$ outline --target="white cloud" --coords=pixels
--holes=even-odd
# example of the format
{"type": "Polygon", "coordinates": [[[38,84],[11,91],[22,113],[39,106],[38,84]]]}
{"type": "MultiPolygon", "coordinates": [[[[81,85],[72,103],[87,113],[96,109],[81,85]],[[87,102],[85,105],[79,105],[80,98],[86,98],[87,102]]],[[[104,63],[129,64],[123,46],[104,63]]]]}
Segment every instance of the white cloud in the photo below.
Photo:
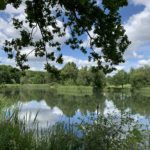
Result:
{"type": "Polygon", "coordinates": [[[64,115],[62,111],[58,107],[54,107],[52,108],[46,104],[45,100],[38,101],[34,100],[33,101],[27,102],[19,102],[16,104],[10,107],[10,110],[16,107],[16,106],[20,108],[20,110],[18,114],[19,120],[24,121],[27,123],[27,127],[34,128],[36,127],[35,124],[36,123],[37,123],[39,128],[46,128],[53,125],[60,120],[63,116],[64,115]],[[36,122],[35,122],[35,118],[36,118],[36,122]]]}
{"type": "Polygon", "coordinates": [[[133,50],[137,49],[143,45],[147,43],[150,43],[150,32],[149,28],[150,22],[150,1],[148,0],[140,1],[142,0],[133,0],[131,1],[135,4],[144,4],[145,6],[144,10],[130,17],[126,24],[124,26],[126,30],[126,32],[129,38],[130,41],[131,39],[132,44],[130,45],[129,50],[133,50]]]}
{"type": "Polygon", "coordinates": [[[11,38],[15,38],[19,37],[19,31],[14,28],[13,29],[12,22],[12,21],[2,19],[1,17],[0,19],[0,38],[1,36],[0,41],[0,45],[2,46],[5,40],[10,40],[11,38]]]}
{"type": "MultiPolygon", "coordinates": [[[[54,42],[58,41],[59,42],[62,44],[70,37],[69,29],[67,28],[65,32],[66,35],[62,37],[58,37],[55,33],[54,36],[54,42]]],[[[63,24],[60,20],[57,19],[56,21],[57,23],[57,25],[61,30],[62,33],[64,29],[63,24]]],[[[54,29],[50,26],[49,25],[49,30],[51,31],[54,29]]]]}
{"type": "Polygon", "coordinates": [[[142,58],[144,57],[144,56],[137,53],[138,52],[133,51],[133,57],[135,58],[139,58],[137,59],[142,58]]]}
{"type": "MultiPolygon", "coordinates": [[[[5,10],[1,13],[5,12],[7,17],[5,19],[7,20],[5,20],[1,18],[0,19],[0,35],[4,34],[3,38],[5,35],[7,39],[10,38],[15,38],[19,36],[19,31],[15,29],[14,30],[12,19],[14,17],[24,22],[23,26],[25,30],[31,31],[30,27],[29,29],[29,24],[25,22],[26,15],[24,10],[25,8],[25,4],[23,4],[25,3],[21,4],[19,8],[16,9],[10,4],[7,5],[5,10]]],[[[68,29],[66,29],[66,33],[65,37],[58,37],[55,33],[54,36],[54,42],[58,41],[58,42],[62,43],[71,36],[70,35],[70,34],[68,29]]],[[[41,38],[41,34],[39,28],[37,28],[39,27],[35,28],[34,33],[34,37],[32,37],[36,40],[37,40],[41,38]]],[[[63,23],[59,20],[58,19],[56,20],[58,27],[60,27],[63,32],[63,23]]],[[[52,28],[52,27],[48,26],[50,27],[48,27],[51,32],[52,28]]]]}
{"type": "Polygon", "coordinates": [[[7,4],[6,9],[5,8],[4,12],[10,15],[19,14],[24,12],[25,6],[24,4],[20,5],[20,7],[16,9],[17,8],[14,8],[11,4],[7,4]]]}
{"type": "Polygon", "coordinates": [[[84,60],[76,58],[71,56],[65,56],[67,55],[63,56],[64,60],[64,64],[69,63],[67,62],[72,62],[76,63],[77,67],[80,68],[87,66],[88,67],[97,65],[96,64],[96,62],[91,61],[90,63],[88,60],[84,60]]]}
{"type": "Polygon", "coordinates": [[[139,54],[138,50],[136,49],[131,49],[133,50],[129,49],[131,50],[128,49],[125,53],[124,57],[125,59],[126,60],[135,58],[133,59],[139,59],[144,58],[144,55],[143,54],[139,54]]]}
{"type": "Polygon", "coordinates": [[[131,0],[132,3],[136,5],[141,5],[141,4],[146,6],[150,5],[150,1],[148,0],[131,0]]]}
{"type": "Polygon", "coordinates": [[[108,74],[110,76],[114,76],[118,71],[126,69],[125,66],[126,65],[117,65],[119,66],[115,66],[116,70],[108,74]]]}
{"type": "MultiPolygon", "coordinates": [[[[89,62],[88,60],[84,60],[80,59],[70,56],[68,56],[64,55],[63,57],[64,61],[63,65],[61,65],[55,62],[49,61],[50,64],[55,66],[59,69],[61,69],[66,63],[70,62],[74,62],[77,66],[79,69],[83,67],[88,66],[86,67],[96,66],[96,62],[91,62],[93,61],[89,62]]],[[[30,69],[36,71],[38,70],[43,71],[44,69],[44,65],[46,62],[46,61],[45,57],[35,57],[31,55],[28,60],[30,60],[26,63],[30,65],[30,69]]],[[[9,59],[5,57],[4,59],[4,57],[0,57],[0,64],[3,64],[10,65],[14,67],[16,66],[16,63],[14,59],[9,59]]],[[[116,67],[119,68],[121,67],[116,67]]]]}
{"type": "Polygon", "coordinates": [[[126,66],[120,65],[118,66],[116,66],[117,71],[123,70],[125,67],[126,66]]]}
{"type": "Polygon", "coordinates": [[[150,59],[141,59],[143,60],[139,60],[138,63],[140,66],[149,65],[150,65],[150,59]]]}
{"type": "MultiPolygon", "coordinates": [[[[64,63],[63,61],[63,65],[61,65],[55,62],[49,61],[50,64],[55,66],[59,69],[60,69],[66,64],[69,62],[74,62],[77,66],[79,69],[83,67],[88,66],[86,67],[96,66],[96,62],[91,61],[90,63],[88,60],[85,60],[73,57],[74,56],[70,56],[64,55],[63,57],[64,63]]],[[[31,67],[31,70],[42,70],[44,69],[44,65],[46,62],[46,61],[45,57],[41,58],[39,57],[35,58],[37,57],[31,57],[30,59],[29,57],[29,62],[28,62],[31,67]]]]}

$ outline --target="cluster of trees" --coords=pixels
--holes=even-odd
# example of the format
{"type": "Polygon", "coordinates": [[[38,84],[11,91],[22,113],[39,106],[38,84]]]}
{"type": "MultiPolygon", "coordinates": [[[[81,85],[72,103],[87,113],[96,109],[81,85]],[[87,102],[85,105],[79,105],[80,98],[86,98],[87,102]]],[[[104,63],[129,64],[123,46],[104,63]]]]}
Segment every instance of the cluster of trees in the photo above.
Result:
{"type": "Polygon", "coordinates": [[[117,85],[115,86],[121,85],[123,87],[124,84],[129,84],[130,80],[129,82],[130,78],[130,75],[126,72],[123,70],[118,71],[114,76],[108,76],[107,79],[107,83],[110,85],[117,85]]]}
{"type": "Polygon", "coordinates": [[[68,63],[68,65],[67,63],[61,71],[60,74],[63,80],[68,84],[86,85],[91,85],[95,87],[100,87],[102,88],[105,84],[105,76],[103,72],[99,70],[95,70],[95,69],[91,67],[92,68],[88,68],[86,67],[80,69],[80,71],[74,63],[68,63]]]}
{"type": "Polygon", "coordinates": [[[51,72],[32,71],[26,71],[25,75],[23,77],[19,70],[10,66],[3,66],[5,65],[0,66],[0,83],[12,84],[13,83],[18,83],[27,84],[25,83],[32,84],[47,84],[45,83],[53,84],[57,83],[61,84],[70,85],[82,85],[89,86],[98,87],[102,88],[105,84],[105,76],[103,72],[93,68],[93,67],[90,68],[84,67],[80,69],[78,69],[75,63],[71,62],[69,62],[60,70],[59,70],[53,66],[51,72]]]}
{"type": "Polygon", "coordinates": [[[142,87],[143,86],[150,86],[150,66],[146,66],[136,69],[131,69],[130,74],[130,82],[133,87],[138,88],[142,87]]]}
{"type": "Polygon", "coordinates": [[[135,69],[132,68],[129,72],[127,72],[123,70],[118,71],[114,76],[109,76],[105,77],[105,74],[100,70],[94,69],[93,67],[89,68],[85,67],[78,69],[75,63],[71,62],[68,62],[63,68],[59,70],[53,66],[51,72],[32,71],[30,70],[26,71],[25,75],[22,75],[22,73],[19,69],[11,67],[11,66],[0,65],[0,84],[11,84],[15,83],[28,84],[57,84],[55,83],[66,85],[80,85],[97,87],[102,88],[106,85],[106,83],[109,85],[121,85],[122,87],[126,84],[130,84],[133,88],[138,88],[148,86],[150,86],[150,66],[146,66],[135,69]]]}
{"type": "Polygon", "coordinates": [[[113,76],[112,77],[108,76],[107,79],[107,83],[111,85],[121,85],[123,86],[125,84],[132,84],[130,85],[134,88],[139,88],[147,86],[150,86],[150,66],[145,66],[135,69],[132,68],[130,71],[131,72],[126,72],[123,70],[117,72],[119,73],[117,73],[113,76]]]}
{"type": "Polygon", "coordinates": [[[16,83],[20,83],[20,75],[21,75],[20,71],[16,68],[14,68],[10,66],[0,65],[0,81],[1,85],[3,83],[9,84],[16,83]]]}

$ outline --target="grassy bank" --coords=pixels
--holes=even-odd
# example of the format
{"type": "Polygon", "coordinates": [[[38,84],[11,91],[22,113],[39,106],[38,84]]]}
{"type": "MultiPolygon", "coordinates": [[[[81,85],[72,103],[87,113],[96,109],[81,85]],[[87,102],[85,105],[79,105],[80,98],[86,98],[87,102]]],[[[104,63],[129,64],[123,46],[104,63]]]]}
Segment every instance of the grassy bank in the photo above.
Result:
{"type": "Polygon", "coordinates": [[[150,87],[144,87],[139,90],[141,94],[147,97],[150,97],[150,87]]]}
{"type": "Polygon", "coordinates": [[[106,91],[112,90],[110,91],[117,90],[131,90],[131,88],[132,88],[130,84],[126,84],[122,86],[123,85],[120,85],[116,86],[118,85],[107,85],[105,88],[106,91]]]}
{"type": "Polygon", "coordinates": [[[1,85],[1,87],[6,88],[44,88],[42,87],[47,88],[48,87],[49,89],[50,85],[48,84],[3,84],[5,85],[1,85]]]}
{"type": "Polygon", "coordinates": [[[57,89],[57,93],[59,94],[76,95],[80,96],[85,95],[92,95],[93,93],[93,88],[90,86],[65,86],[59,85],[55,87],[57,89]]]}
{"type": "Polygon", "coordinates": [[[93,93],[93,87],[91,86],[83,86],[71,85],[67,85],[53,84],[55,85],[47,84],[4,84],[6,85],[1,85],[1,89],[10,88],[10,89],[13,88],[17,88],[32,89],[41,89],[50,90],[54,90],[59,94],[76,95],[81,96],[88,95],[92,95],[93,93]]]}

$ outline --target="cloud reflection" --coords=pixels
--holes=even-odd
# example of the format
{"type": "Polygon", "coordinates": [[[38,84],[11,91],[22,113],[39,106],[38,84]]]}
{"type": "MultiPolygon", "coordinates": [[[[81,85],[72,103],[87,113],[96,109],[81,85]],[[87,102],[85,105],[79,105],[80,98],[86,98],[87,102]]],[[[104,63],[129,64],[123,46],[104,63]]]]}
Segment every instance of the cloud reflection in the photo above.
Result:
{"type": "Polygon", "coordinates": [[[63,116],[63,112],[58,107],[54,107],[52,108],[49,106],[47,104],[44,100],[39,101],[33,100],[29,102],[18,102],[17,106],[19,106],[20,110],[18,114],[19,120],[24,121],[26,122],[29,127],[31,127],[35,125],[37,123],[39,128],[46,128],[53,125],[60,120],[63,116]],[[34,121],[36,117],[36,121],[34,123],[34,121]]]}

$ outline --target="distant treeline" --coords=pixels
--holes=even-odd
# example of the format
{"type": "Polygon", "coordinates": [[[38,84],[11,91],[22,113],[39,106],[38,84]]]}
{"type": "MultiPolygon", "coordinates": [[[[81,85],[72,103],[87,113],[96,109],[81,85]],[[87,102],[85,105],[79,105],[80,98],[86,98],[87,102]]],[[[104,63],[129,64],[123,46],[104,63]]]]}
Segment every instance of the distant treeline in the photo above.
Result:
{"type": "Polygon", "coordinates": [[[22,75],[22,72],[18,69],[14,68],[10,66],[2,65],[0,67],[0,84],[17,84],[15,83],[22,84],[55,84],[74,85],[81,85],[98,87],[102,88],[105,84],[105,76],[103,72],[102,71],[98,71],[91,67],[92,68],[83,67],[85,68],[79,69],[78,69],[75,63],[69,62],[60,70],[59,70],[53,66],[51,72],[33,71],[28,70],[28,71],[25,72],[25,75],[22,75]]]}
{"type": "Polygon", "coordinates": [[[96,70],[92,67],[90,68],[84,67],[80,69],[78,69],[75,63],[71,62],[69,62],[60,70],[56,68],[53,66],[51,72],[33,71],[29,70],[25,72],[25,75],[22,75],[22,72],[18,69],[14,68],[10,66],[2,65],[0,65],[0,84],[49,84],[53,85],[53,84],[72,85],[80,85],[98,87],[103,88],[106,84],[107,86],[112,85],[116,85],[114,86],[129,84],[134,88],[139,88],[147,86],[150,86],[150,66],[146,66],[135,69],[132,68],[128,73],[123,70],[118,71],[114,76],[105,76],[105,75],[102,71],[98,70],[96,70]]]}
{"type": "Polygon", "coordinates": [[[113,76],[108,76],[106,80],[107,80],[107,84],[112,85],[121,85],[123,86],[125,84],[130,84],[132,87],[137,89],[143,87],[150,86],[150,66],[144,66],[142,67],[134,69],[132,67],[129,72],[126,72],[123,70],[120,71],[113,76]]]}

